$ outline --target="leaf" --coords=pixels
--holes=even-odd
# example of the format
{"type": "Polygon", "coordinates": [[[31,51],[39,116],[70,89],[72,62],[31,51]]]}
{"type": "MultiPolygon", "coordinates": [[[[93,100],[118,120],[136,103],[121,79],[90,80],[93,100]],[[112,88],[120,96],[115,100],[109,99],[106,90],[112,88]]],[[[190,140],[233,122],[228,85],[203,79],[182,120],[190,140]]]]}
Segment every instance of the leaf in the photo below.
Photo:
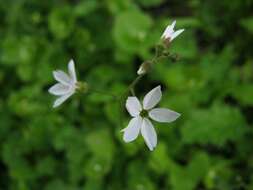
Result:
{"type": "Polygon", "coordinates": [[[63,6],[53,10],[50,14],[48,20],[49,28],[52,33],[56,39],[64,39],[68,37],[70,35],[74,28],[75,18],[70,7],[66,6],[63,6]]]}
{"type": "MultiPolygon", "coordinates": [[[[179,56],[183,58],[186,58],[191,59],[195,57],[197,53],[197,45],[196,41],[193,37],[193,31],[190,30],[186,28],[184,32],[176,38],[173,41],[171,45],[171,53],[179,53],[179,56]]],[[[180,25],[178,25],[177,28],[181,29],[180,25]]]]}
{"type": "Polygon", "coordinates": [[[103,129],[97,130],[86,135],[85,141],[87,144],[88,149],[93,153],[96,157],[101,158],[109,159],[109,161],[113,161],[111,160],[114,154],[115,147],[113,141],[112,142],[112,137],[108,130],[109,129],[105,129],[101,128],[103,129]],[[105,151],[100,151],[102,150],[107,150],[105,151]]]}
{"type": "Polygon", "coordinates": [[[165,1],[163,0],[138,0],[138,2],[142,5],[146,7],[157,6],[163,3],[165,1]]]}
{"type": "Polygon", "coordinates": [[[242,84],[237,86],[231,90],[232,92],[232,96],[236,98],[240,103],[241,105],[246,106],[252,106],[253,104],[253,85],[248,83],[244,83],[246,84],[242,84]]]}
{"type": "Polygon", "coordinates": [[[98,157],[96,156],[91,158],[85,163],[84,170],[84,174],[88,179],[93,180],[99,181],[100,180],[111,170],[112,164],[111,160],[107,159],[109,158],[98,157]]]}
{"type": "Polygon", "coordinates": [[[165,174],[166,174],[169,168],[169,165],[171,161],[169,157],[168,156],[168,151],[165,144],[163,142],[159,142],[159,144],[156,149],[155,148],[154,154],[150,155],[149,165],[158,175],[165,174]]]}
{"type": "Polygon", "coordinates": [[[88,0],[84,1],[79,2],[79,4],[75,7],[74,11],[77,16],[86,16],[97,9],[99,7],[99,3],[95,0],[88,0]]]}
{"type": "Polygon", "coordinates": [[[242,26],[246,29],[253,34],[253,17],[247,17],[249,18],[245,18],[241,20],[240,21],[241,26],[242,26]]]}
{"type": "Polygon", "coordinates": [[[113,30],[113,36],[116,43],[119,47],[128,52],[135,53],[147,48],[150,45],[146,43],[146,42],[148,38],[148,32],[151,26],[152,22],[151,18],[147,15],[139,11],[136,10],[132,11],[127,11],[123,12],[119,15],[116,18],[113,30]],[[131,22],[128,21],[131,20],[131,22]]]}
{"type": "Polygon", "coordinates": [[[145,162],[135,161],[130,162],[132,163],[128,163],[127,174],[126,182],[127,184],[127,189],[136,190],[142,189],[149,190],[154,190],[156,189],[154,184],[152,182],[148,176],[147,168],[145,166],[145,162]],[[137,171],[139,172],[136,172],[137,171]]]}
{"type": "Polygon", "coordinates": [[[109,10],[112,13],[117,15],[122,13],[123,12],[127,10],[135,9],[137,8],[135,4],[134,4],[132,0],[125,1],[119,0],[107,0],[106,2],[105,0],[106,6],[109,10]]]}
{"type": "Polygon", "coordinates": [[[244,119],[242,115],[238,109],[227,105],[221,104],[213,104],[210,109],[197,109],[193,110],[188,119],[182,127],[181,131],[183,136],[182,138],[185,143],[193,143],[208,144],[210,143],[216,145],[225,145],[226,142],[230,141],[234,141],[240,138],[245,133],[246,129],[246,124],[244,119]]]}
{"type": "Polygon", "coordinates": [[[170,168],[170,174],[169,178],[171,182],[173,189],[178,190],[192,190],[196,188],[200,181],[204,178],[208,171],[209,167],[209,160],[208,156],[204,153],[196,153],[190,162],[187,166],[172,165],[173,167],[170,168]],[[183,183],[182,181],[183,178],[183,183]]]}
{"type": "Polygon", "coordinates": [[[35,57],[37,49],[37,39],[33,37],[25,36],[20,39],[14,36],[6,36],[4,40],[1,45],[1,47],[6,50],[1,54],[2,65],[3,64],[12,65],[19,64],[19,67],[22,67],[24,65],[29,65],[31,68],[31,64],[32,62],[35,57]]]}

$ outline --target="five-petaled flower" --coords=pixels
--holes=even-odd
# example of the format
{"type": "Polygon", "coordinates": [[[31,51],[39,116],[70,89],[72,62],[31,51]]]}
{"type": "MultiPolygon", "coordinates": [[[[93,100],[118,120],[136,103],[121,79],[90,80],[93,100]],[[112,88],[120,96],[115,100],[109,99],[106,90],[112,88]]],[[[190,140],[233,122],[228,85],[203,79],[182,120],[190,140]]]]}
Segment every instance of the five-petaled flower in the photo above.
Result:
{"type": "Polygon", "coordinates": [[[168,43],[172,41],[174,39],[184,31],[184,29],[179,29],[181,30],[174,31],[174,28],[176,24],[176,20],[175,22],[174,20],[172,24],[167,26],[164,32],[161,37],[166,43],[168,43]]]}
{"type": "Polygon", "coordinates": [[[49,93],[58,96],[53,105],[54,108],[60,105],[65,101],[71,96],[74,94],[77,88],[77,77],[76,77],[74,61],[72,60],[70,60],[68,64],[68,74],[67,74],[63,71],[59,70],[53,71],[53,75],[55,79],[58,83],[53,86],[49,89],[49,93]]]}
{"type": "Polygon", "coordinates": [[[151,151],[156,147],[157,143],[157,135],[155,130],[149,118],[159,122],[172,122],[176,120],[180,115],[180,114],[176,112],[169,109],[163,108],[153,108],[160,102],[162,95],[161,88],[162,87],[158,86],[153,89],[145,95],[142,106],[140,102],[137,98],[133,96],[128,98],[126,102],[126,108],[131,116],[133,117],[126,128],[122,130],[124,132],[123,139],[126,142],[130,142],[136,139],[140,132],[144,139],[146,144],[151,151]]]}

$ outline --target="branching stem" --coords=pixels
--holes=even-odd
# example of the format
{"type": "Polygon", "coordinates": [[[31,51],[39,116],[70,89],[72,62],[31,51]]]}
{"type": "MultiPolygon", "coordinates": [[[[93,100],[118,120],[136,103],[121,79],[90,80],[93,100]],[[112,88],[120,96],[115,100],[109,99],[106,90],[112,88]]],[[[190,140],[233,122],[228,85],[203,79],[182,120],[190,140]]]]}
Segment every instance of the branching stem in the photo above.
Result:
{"type": "MultiPolygon", "coordinates": [[[[122,94],[118,96],[114,94],[109,93],[106,91],[99,90],[95,89],[90,89],[92,92],[110,96],[116,101],[119,103],[119,109],[120,109],[119,113],[120,126],[123,126],[123,117],[122,117],[124,108],[123,110],[122,108],[124,107],[125,102],[124,102],[130,92],[132,96],[136,96],[135,93],[135,87],[138,83],[144,76],[147,72],[143,73],[145,74],[139,75],[131,82],[127,88],[122,94]]],[[[174,56],[169,53],[164,53],[165,47],[158,44],[155,48],[155,55],[149,62],[151,67],[148,69],[152,69],[152,67],[160,60],[158,59],[169,57],[173,58],[172,57],[174,56]]]]}

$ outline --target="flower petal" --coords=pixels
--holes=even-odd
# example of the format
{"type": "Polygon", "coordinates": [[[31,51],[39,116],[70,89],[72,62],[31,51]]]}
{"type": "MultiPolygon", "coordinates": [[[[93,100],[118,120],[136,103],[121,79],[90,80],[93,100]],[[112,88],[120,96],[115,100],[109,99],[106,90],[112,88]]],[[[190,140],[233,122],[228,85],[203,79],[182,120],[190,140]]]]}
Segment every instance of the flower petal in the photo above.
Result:
{"type": "Polygon", "coordinates": [[[184,29],[179,29],[181,30],[178,30],[172,34],[171,39],[170,37],[170,41],[172,41],[174,39],[184,31],[184,29]]]}
{"type": "Polygon", "coordinates": [[[175,121],[178,117],[180,117],[181,114],[178,113],[169,109],[163,108],[156,108],[149,111],[149,117],[156,121],[161,122],[171,122],[175,121]]]}
{"type": "Polygon", "coordinates": [[[156,147],[157,143],[157,135],[155,130],[152,124],[149,120],[150,119],[144,118],[142,124],[141,129],[141,133],[144,139],[146,144],[151,151],[156,147]]]}
{"type": "Polygon", "coordinates": [[[140,117],[136,117],[132,119],[131,120],[126,128],[122,130],[124,132],[123,139],[126,142],[130,142],[136,139],[140,131],[140,130],[142,123],[142,118],[140,117]]]}
{"type": "Polygon", "coordinates": [[[73,59],[71,59],[68,64],[68,71],[71,78],[74,83],[78,82],[77,81],[76,72],[75,71],[75,67],[73,59]]]}
{"type": "Polygon", "coordinates": [[[174,20],[171,25],[171,27],[173,30],[176,24],[176,20],[174,20]]]}
{"type": "Polygon", "coordinates": [[[153,89],[148,93],[145,96],[143,102],[143,106],[145,110],[148,110],[152,108],[161,100],[162,94],[161,90],[161,86],[157,86],[157,87],[153,89]]]}
{"type": "Polygon", "coordinates": [[[176,24],[176,20],[175,22],[174,20],[172,24],[167,26],[164,32],[161,37],[162,38],[166,38],[164,39],[168,38],[171,38],[172,33],[173,35],[175,24],[176,24]]]}
{"type": "Polygon", "coordinates": [[[66,94],[62,96],[61,96],[55,100],[53,107],[54,108],[58,107],[59,106],[64,102],[72,95],[74,94],[74,90],[73,92],[66,94]]]}
{"type": "Polygon", "coordinates": [[[71,84],[71,78],[64,72],[60,70],[56,70],[58,71],[53,71],[53,75],[56,80],[61,83],[67,85],[71,84]]]}
{"type": "Polygon", "coordinates": [[[49,89],[49,93],[53,94],[54,95],[63,95],[69,93],[70,89],[70,87],[66,85],[59,83],[56,84],[49,89]]]}
{"type": "Polygon", "coordinates": [[[137,73],[139,75],[145,74],[146,73],[144,68],[143,65],[141,65],[138,70],[137,73]]]}
{"type": "Polygon", "coordinates": [[[139,115],[140,112],[142,108],[140,103],[138,99],[136,98],[138,97],[128,97],[127,101],[126,102],[126,108],[131,116],[135,117],[135,116],[139,115]]]}

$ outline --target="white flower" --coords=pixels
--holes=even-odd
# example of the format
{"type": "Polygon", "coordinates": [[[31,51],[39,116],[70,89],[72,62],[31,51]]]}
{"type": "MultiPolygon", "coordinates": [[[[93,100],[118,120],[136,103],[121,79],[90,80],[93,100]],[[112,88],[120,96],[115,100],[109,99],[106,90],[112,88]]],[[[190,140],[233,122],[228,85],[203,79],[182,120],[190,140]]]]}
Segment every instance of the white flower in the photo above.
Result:
{"type": "Polygon", "coordinates": [[[54,108],[59,106],[60,105],[65,101],[72,95],[74,94],[77,87],[77,79],[75,71],[74,61],[72,60],[70,60],[68,64],[68,74],[60,70],[54,71],[53,70],[53,75],[56,81],[58,81],[58,83],[53,86],[49,89],[49,93],[59,97],[55,100],[53,107],[55,107],[54,108]]]}
{"type": "Polygon", "coordinates": [[[126,128],[122,130],[124,132],[123,139],[126,142],[130,142],[136,139],[140,132],[143,137],[146,144],[151,151],[156,147],[157,143],[157,135],[155,130],[149,118],[159,122],[172,122],[176,120],[180,115],[180,114],[171,110],[164,108],[154,108],[158,103],[161,99],[162,95],[161,88],[162,87],[158,86],[153,89],[145,95],[142,105],[141,104],[137,97],[128,97],[126,104],[126,108],[131,116],[133,117],[126,128]]]}
{"type": "Polygon", "coordinates": [[[179,29],[181,30],[174,31],[174,28],[176,24],[176,21],[172,21],[174,22],[170,25],[168,25],[161,37],[161,38],[165,40],[169,40],[170,43],[173,39],[174,39],[185,30],[183,29],[179,29]]]}

